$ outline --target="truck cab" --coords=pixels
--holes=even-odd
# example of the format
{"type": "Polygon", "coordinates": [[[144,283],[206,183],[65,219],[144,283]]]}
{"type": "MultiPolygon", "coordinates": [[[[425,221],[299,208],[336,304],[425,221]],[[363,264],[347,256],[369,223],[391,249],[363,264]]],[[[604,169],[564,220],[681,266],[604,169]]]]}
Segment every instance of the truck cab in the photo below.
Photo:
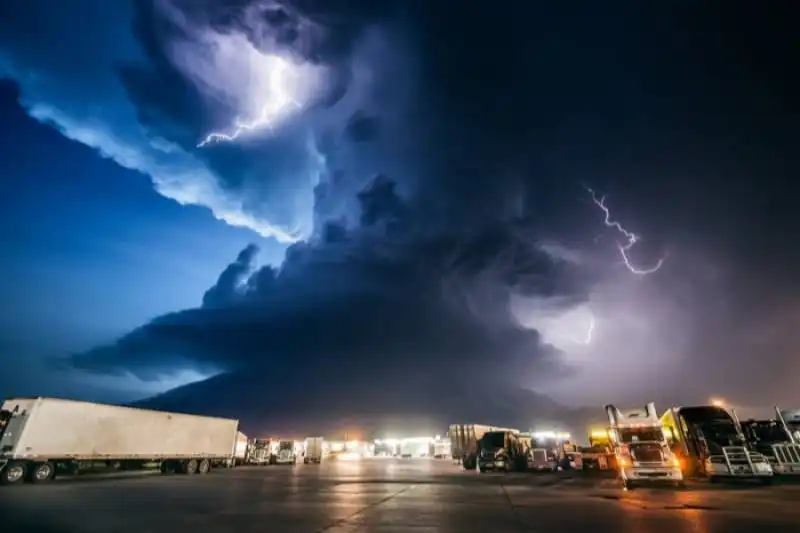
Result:
{"type": "Polygon", "coordinates": [[[17,455],[18,442],[30,410],[33,404],[33,400],[26,399],[6,400],[0,410],[0,484],[12,484],[22,481],[28,473],[23,462],[13,460],[17,455]]]}
{"type": "Polygon", "coordinates": [[[673,483],[677,486],[683,486],[684,482],[679,460],[674,455],[669,446],[654,404],[649,402],[643,409],[628,410],[624,412],[612,405],[607,405],[606,410],[610,424],[610,435],[620,477],[625,488],[630,488],[636,484],[656,481],[673,483]]]}
{"type": "Polygon", "coordinates": [[[535,432],[531,434],[530,443],[530,451],[528,455],[528,467],[535,471],[549,471],[554,472],[558,470],[559,463],[559,459],[562,453],[562,444],[569,439],[569,434],[547,431],[545,432],[535,432]]]}
{"type": "Polygon", "coordinates": [[[666,411],[661,418],[670,445],[681,461],[686,475],[693,476],[706,476],[713,482],[723,479],[742,478],[757,479],[766,484],[772,481],[773,471],[766,457],[761,453],[748,449],[746,440],[737,419],[722,406],[674,407],[666,411]]]}
{"type": "Polygon", "coordinates": [[[479,452],[477,459],[479,472],[484,472],[490,470],[500,470],[504,471],[523,470],[527,465],[527,458],[524,445],[516,433],[508,430],[490,431],[484,434],[478,443],[479,452]]]}
{"type": "MultiPolygon", "coordinates": [[[[797,442],[789,425],[780,409],[776,407],[776,418],[772,420],[748,420],[741,423],[742,430],[749,447],[754,451],[762,454],[768,458],[775,475],[800,475],[800,446],[797,442]]],[[[791,421],[791,411],[787,413],[791,421]]]]}
{"type": "Polygon", "coordinates": [[[297,460],[295,441],[291,440],[282,440],[278,442],[277,452],[274,461],[277,464],[296,464],[297,460]]]}
{"type": "Polygon", "coordinates": [[[250,441],[248,448],[246,463],[253,465],[267,465],[271,463],[271,442],[269,439],[255,438],[250,441]]]}

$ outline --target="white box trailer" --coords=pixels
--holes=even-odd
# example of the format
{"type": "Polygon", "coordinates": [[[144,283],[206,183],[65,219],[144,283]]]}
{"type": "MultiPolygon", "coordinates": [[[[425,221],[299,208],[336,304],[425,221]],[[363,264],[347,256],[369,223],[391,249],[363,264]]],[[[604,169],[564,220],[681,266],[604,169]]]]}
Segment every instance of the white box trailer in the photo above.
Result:
{"type": "Polygon", "coordinates": [[[147,462],[159,462],[163,473],[206,474],[213,465],[229,463],[233,460],[238,433],[238,420],[199,416],[59,399],[38,397],[9,399],[4,402],[0,411],[0,482],[15,483],[20,481],[43,482],[54,478],[57,466],[77,470],[83,464],[102,461],[125,468],[138,467],[147,462]]]}
{"type": "Polygon", "coordinates": [[[304,455],[303,460],[304,464],[314,463],[318,464],[321,463],[323,456],[323,449],[324,439],[321,437],[310,437],[305,439],[304,448],[304,455]]]}

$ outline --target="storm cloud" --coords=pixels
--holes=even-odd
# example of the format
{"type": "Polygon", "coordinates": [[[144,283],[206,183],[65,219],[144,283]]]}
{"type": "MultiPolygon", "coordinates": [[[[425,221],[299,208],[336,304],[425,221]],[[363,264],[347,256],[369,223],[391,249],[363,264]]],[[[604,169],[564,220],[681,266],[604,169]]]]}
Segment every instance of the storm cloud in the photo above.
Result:
{"type": "Polygon", "coordinates": [[[73,6],[74,19],[65,19],[44,0],[4,8],[3,29],[0,39],[0,76],[12,78],[20,84],[21,101],[32,117],[55,126],[68,137],[97,149],[100,154],[149,177],[159,193],[180,203],[208,207],[216,217],[232,225],[250,228],[262,235],[287,243],[308,236],[312,230],[313,191],[320,171],[317,139],[340,132],[347,117],[376,105],[373,77],[381,68],[372,52],[384,37],[369,25],[369,17],[353,18],[347,23],[326,20],[326,26],[279,2],[263,1],[244,2],[124,1],[113,5],[92,0],[84,0],[73,6]],[[285,90],[290,92],[292,101],[270,125],[248,135],[249,143],[198,148],[198,144],[211,132],[231,132],[238,121],[252,122],[285,90]],[[282,87],[274,86],[274,74],[283,65],[288,73],[282,87]],[[61,53],[52,55],[48,42],[63,43],[61,53]],[[270,140],[254,145],[253,140],[270,140]]]}
{"type": "Polygon", "coordinates": [[[218,218],[288,244],[282,265],[259,265],[256,246],[243,250],[208,289],[198,307],[159,317],[113,343],[71,357],[73,366],[97,373],[132,372],[145,379],[190,368],[222,375],[166,394],[154,406],[202,406],[208,394],[237,390],[226,400],[229,413],[268,392],[270,402],[310,386],[327,405],[340,389],[352,391],[354,400],[340,404],[340,415],[384,391],[392,408],[421,412],[441,394],[452,393],[448,411],[462,417],[483,408],[475,386],[493,390],[492,408],[509,401],[523,412],[548,403],[531,388],[568,403],[701,401],[712,394],[730,395],[751,404],[785,398],[795,389],[796,293],[788,288],[797,250],[770,251],[763,243],[798,222],[786,196],[755,185],[761,176],[786,181],[798,165],[790,153],[791,101],[780,74],[758,70],[787,45],[777,34],[766,40],[740,28],[755,24],[746,9],[730,8],[723,17],[679,3],[667,14],[632,1],[578,15],[567,5],[467,9],[455,2],[387,3],[380,9],[340,2],[157,2],[118,6],[97,2],[83,27],[64,29],[41,2],[35,17],[18,20],[16,31],[62,33],[74,51],[71,61],[58,61],[28,40],[2,41],[0,72],[17,80],[28,112],[120,163],[150,176],[158,192],[180,202],[207,206],[218,218]],[[276,64],[291,64],[297,101],[275,113],[275,124],[230,141],[198,146],[210,131],[230,133],[263,110],[276,64]],[[639,236],[629,258],[639,264],[665,263],[659,272],[643,277],[627,270],[617,250],[624,236],[608,225],[582,183],[605,195],[614,218],[639,236]],[[411,403],[408,390],[424,388],[411,403]],[[729,82],[760,79],[761,85],[729,82]],[[775,117],[768,129],[760,120],[775,117]]]}
{"type": "Polygon", "coordinates": [[[361,207],[360,225],[351,228],[329,221],[321,235],[288,248],[284,263],[277,269],[271,266],[253,269],[256,247],[247,247],[224,271],[205,295],[202,307],[161,317],[112,345],[76,357],[73,364],[93,370],[130,370],[146,374],[156,369],[169,370],[182,358],[200,365],[211,365],[233,371],[264,367],[292,374],[333,361],[386,373],[388,368],[410,372],[422,365],[429,370],[490,365],[520,386],[531,380],[539,362],[554,362],[557,349],[544,343],[535,329],[522,327],[511,314],[510,297],[560,296],[563,309],[581,303],[594,280],[577,266],[556,259],[518,237],[527,229],[525,220],[492,221],[459,231],[434,229],[433,220],[422,208],[399,197],[392,181],[379,175],[358,196],[361,207]]]}

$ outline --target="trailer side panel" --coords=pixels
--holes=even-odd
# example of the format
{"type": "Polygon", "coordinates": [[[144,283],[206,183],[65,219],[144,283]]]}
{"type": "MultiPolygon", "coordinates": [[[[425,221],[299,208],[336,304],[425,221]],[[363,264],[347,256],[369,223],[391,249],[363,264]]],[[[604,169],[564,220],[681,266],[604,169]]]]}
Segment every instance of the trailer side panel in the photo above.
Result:
{"type": "Polygon", "coordinates": [[[30,406],[24,428],[14,448],[14,456],[18,458],[77,459],[136,459],[208,457],[231,457],[238,429],[238,420],[207,417],[48,398],[39,398],[30,406]]]}

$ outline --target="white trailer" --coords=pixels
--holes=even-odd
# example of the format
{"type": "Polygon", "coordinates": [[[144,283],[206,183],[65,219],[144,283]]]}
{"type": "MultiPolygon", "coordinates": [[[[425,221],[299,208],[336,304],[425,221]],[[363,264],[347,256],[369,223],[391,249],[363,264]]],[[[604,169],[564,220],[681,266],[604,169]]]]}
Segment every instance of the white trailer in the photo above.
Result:
{"type": "Polygon", "coordinates": [[[59,399],[38,397],[9,399],[4,402],[0,411],[0,482],[10,484],[25,480],[37,483],[53,480],[58,467],[76,471],[86,464],[101,462],[127,469],[139,467],[146,463],[159,462],[162,473],[206,474],[213,465],[229,463],[233,458],[238,432],[238,420],[207,417],[59,399]]]}
{"type": "Polygon", "coordinates": [[[323,437],[311,437],[306,439],[304,445],[304,455],[303,460],[304,464],[314,463],[318,464],[322,462],[323,448],[323,437]]]}

